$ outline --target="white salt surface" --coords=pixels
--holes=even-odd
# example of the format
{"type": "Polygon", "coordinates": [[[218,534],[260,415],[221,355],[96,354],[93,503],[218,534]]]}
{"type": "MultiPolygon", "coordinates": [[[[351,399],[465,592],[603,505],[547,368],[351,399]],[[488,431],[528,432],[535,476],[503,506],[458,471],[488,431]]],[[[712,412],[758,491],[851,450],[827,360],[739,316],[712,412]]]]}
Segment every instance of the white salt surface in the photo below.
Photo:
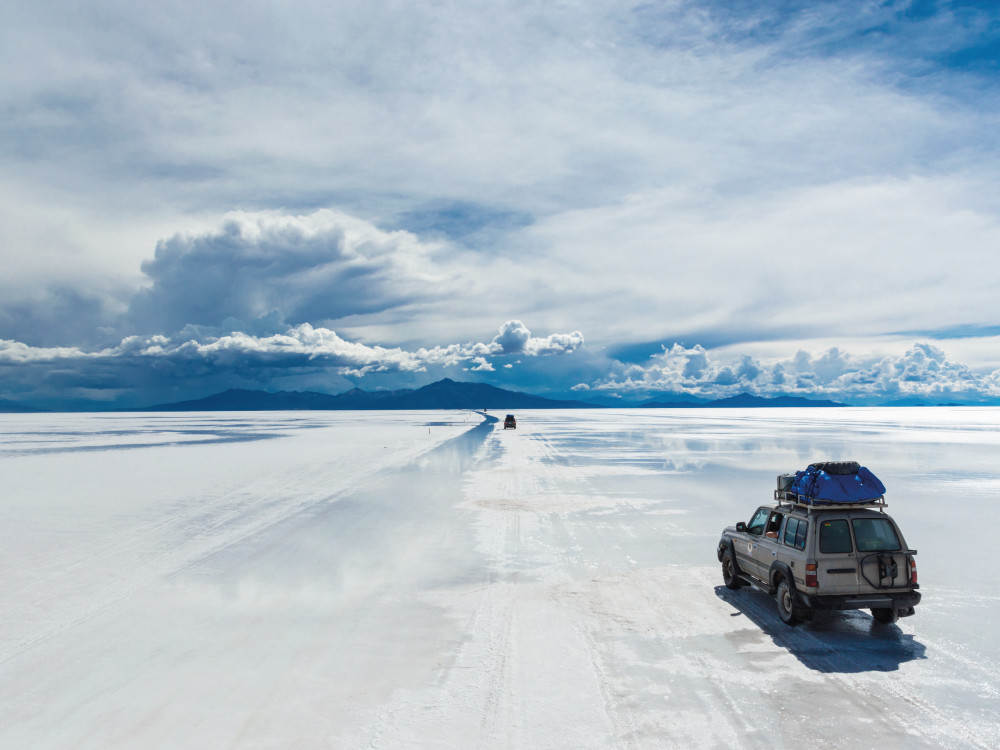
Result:
{"type": "Polygon", "coordinates": [[[821,747],[994,748],[1000,746],[1000,653],[991,626],[1000,616],[1000,591],[991,576],[1000,483],[1000,409],[524,411],[512,432],[465,412],[274,413],[135,415],[0,415],[0,748],[294,747],[623,747],[821,747]],[[770,499],[775,475],[824,459],[858,459],[887,483],[890,509],[915,549],[924,599],[915,616],[881,628],[865,612],[835,613],[792,630],[778,620],[772,599],[752,590],[726,591],[714,552],[720,531],[770,499]]]}

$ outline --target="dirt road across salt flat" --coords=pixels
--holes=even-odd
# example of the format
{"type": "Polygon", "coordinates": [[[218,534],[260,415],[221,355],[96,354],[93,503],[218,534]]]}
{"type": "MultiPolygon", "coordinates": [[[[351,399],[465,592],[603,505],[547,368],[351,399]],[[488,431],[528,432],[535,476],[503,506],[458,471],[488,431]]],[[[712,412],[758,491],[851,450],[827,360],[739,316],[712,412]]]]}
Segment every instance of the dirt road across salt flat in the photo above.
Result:
{"type": "Polygon", "coordinates": [[[990,501],[1000,482],[995,463],[1000,413],[989,410],[785,410],[720,412],[612,411],[524,412],[511,432],[459,414],[247,416],[239,423],[177,423],[135,422],[111,440],[104,424],[78,424],[76,446],[135,443],[134,450],[63,451],[34,437],[21,421],[0,446],[0,463],[17,495],[0,506],[5,533],[1,562],[15,574],[0,584],[0,745],[15,747],[479,747],[489,748],[834,747],[1000,747],[1000,658],[987,626],[1000,611],[1000,599],[987,580],[954,572],[987,563],[987,553],[966,541],[971,516],[985,529],[999,521],[990,501]],[[726,591],[714,553],[720,527],[746,517],[771,494],[775,474],[824,458],[859,458],[890,487],[890,506],[918,554],[925,599],[915,617],[881,628],[865,613],[841,613],[790,630],[778,620],[772,600],[755,591],[726,591]]]}

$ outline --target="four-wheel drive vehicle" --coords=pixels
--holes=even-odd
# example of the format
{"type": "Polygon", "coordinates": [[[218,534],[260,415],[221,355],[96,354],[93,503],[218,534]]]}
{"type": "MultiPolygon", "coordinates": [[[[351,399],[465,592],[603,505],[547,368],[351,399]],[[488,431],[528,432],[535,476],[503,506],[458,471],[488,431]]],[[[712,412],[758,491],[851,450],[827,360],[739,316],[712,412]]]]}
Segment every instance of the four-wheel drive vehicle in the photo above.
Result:
{"type": "Polygon", "coordinates": [[[504,429],[516,429],[516,421],[514,415],[511,414],[507,414],[504,421],[504,429]]]}
{"type": "Polygon", "coordinates": [[[920,597],[915,560],[916,551],[908,547],[897,524],[885,511],[884,486],[871,472],[854,462],[824,462],[810,465],[806,470],[793,475],[779,475],[774,504],[759,507],[748,522],[724,529],[717,550],[726,586],[732,590],[748,585],[776,596],[778,615],[789,626],[811,617],[815,610],[869,609],[877,622],[884,624],[895,622],[898,617],[912,615],[920,597]]]}

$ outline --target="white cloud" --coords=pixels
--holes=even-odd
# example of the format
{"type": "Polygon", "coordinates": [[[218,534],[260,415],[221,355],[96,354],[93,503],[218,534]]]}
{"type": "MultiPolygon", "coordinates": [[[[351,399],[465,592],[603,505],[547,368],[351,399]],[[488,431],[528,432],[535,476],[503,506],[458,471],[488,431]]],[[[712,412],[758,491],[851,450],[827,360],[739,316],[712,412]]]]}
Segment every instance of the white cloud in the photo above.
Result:
{"type": "Polygon", "coordinates": [[[502,326],[498,335],[494,338],[492,343],[497,349],[498,353],[509,354],[516,354],[524,351],[527,343],[531,337],[530,331],[518,320],[511,320],[502,326]]]}
{"type": "Polygon", "coordinates": [[[476,366],[469,368],[463,368],[468,371],[481,372],[493,372],[495,369],[490,362],[489,362],[483,357],[475,357],[473,360],[476,366]]]}
{"type": "Polygon", "coordinates": [[[937,176],[830,181],[823,185],[732,196],[665,190],[636,194],[618,203],[568,212],[539,221],[523,233],[530,246],[549,249],[536,261],[540,273],[559,280],[562,304],[572,308],[575,323],[588,332],[589,343],[615,343],[631,340],[791,340],[816,337],[853,338],[913,330],[934,330],[960,325],[995,325],[995,290],[1000,282],[1000,261],[993,249],[1000,246],[1000,214],[991,202],[993,179],[937,176]]]}
{"type": "Polygon", "coordinates": [[[965,364],[951,361],[942,349],[927,343],[916,343],[901,355],[871,356],[854,356],[835,347],[815,354],[801,350],[791,357],[764,361],[747,355],[715,357],[698,345],[689,349],[677,344],[654,357],[645,365],[619,365],[620,375],[578,384],[574,389],[632,393],[681,392],[715,398],[745,392],[766,396],[786,394],[838,399],[856,403],[867,403],[907,397],[941,400],[953,398],[975,401],[979,399],[1000,397],[1000,370],[977,372],[965,364]]]}
{"type": "MultiPolygon", "coordinates": [[[[238,332],[204,338],[160,335],[125,337],[118,346],[94,351],[86,351],[77,347],[50,348],[32,347],[17,341],[0,340],[0,364],[48,364],[60,362],[76,362],[82,366],[89,360],[99,360],[105,364],[119,360],[142,361],[166,360],[200,366],[206,364],[218,369],[251,367],[331,369],[339,373],[359,376],[376,372],[424,372],[429,367],[450,367],[465,362],[472,362],[471,372],[492,372],[495,368],[485,357],[504,355],[495,342],[454,344],[410,351],[397,347],[372,346],[346,340],[332,330],[303,323],[276,334],[261,336],[238,332]]],[[[571,352],[583,344],[580,333],[554,334],[545,338],[532,338],[529,333],[527,342],[540,342],[520,349],[519,353],[529,356],[540,357],[571,352]]],[[[520,321],[513,321],[505,325],[528,331],[520,321]]]]}
{"type": "Polygon", "coordinates": [[[433,266],[433,257],[441,246],[422,242],[405,231],[387,232],[361,220],[338,211],[320,210],[304,215],[236,212],[228,215],[220,228],[208,232],[174,236],[158,243],[154,258],[143,263],[143,271],[153,282],[132,300],[129,324],[136,330],[176,331],[189,324],[214,327],[241,326],[272,314],[279,322],[332,321],[414,305],[457,290],[456,280],[433,266]]]}
{"type": "MultiPolygon", "coordinates": [[[[240,332],[208,338],[156,335],[127,337],[114,347],[86,351],[78,347],[32,347],[18,341],[0,340],[0,365],[6,368],[8,390],[29,393],[38,386],[111,390],[132,379],[145,380],[156,374],[177,383],[240,373],[262,382],[295,374],[335,373],[340,376],[363,377],[383,373],[426,373],[435,368],[461,367],[465,372],[495,372],[494,358],[506,356],[495,341],[409,349],[351,342],[329,329],[302,324],[275,335],[256,336],[240,332]]],[[[785,358],[764,358],[675,344],[640,365],[589,358],[586,367],[603,366],[610,374],[574,385],[570,390],[644,396],[660,393],[683,393],[714,398],[745,392],[766,396],[787,394],[832,399],[861,404],[913,397],[935,402],[955,400],[969,402],[1000,398],[1000,370],[977,370],[949,358],[943,349],[928,343],[916,343],[900,354],[855,355],[836,347],[813,353],[801,350],[785,358]]],[[[520,354],[538,357],[565,352],[563,347],[525,346],[520,354]]],[[[553,334],[538,341],[567,337],[575,342],[572,334],[553,334]]],[[[523,329],[523,324],[511,320],[504,328],[523,329]]]]}
{"type": "Polygon", "coordinates": [[[77,347],[33,347],[17,341],[0,339],[0,363],[10,365],[53,362],[58,360],[82,358],[99,355],[89,354],[77,347]]]}
{"type": "Polygon", "coordinates": [[[502,326],[498,335],[493,340],[490,347],[492,352],[496,354],[525,354],[529,356],[542,356],[556,354],[570,353],[581,347],[584,343],[583,335],[578,330],[568,334],[552,334],[545,338],[534,337],[522,322],[518,320],[512,320],[502,326]]]}

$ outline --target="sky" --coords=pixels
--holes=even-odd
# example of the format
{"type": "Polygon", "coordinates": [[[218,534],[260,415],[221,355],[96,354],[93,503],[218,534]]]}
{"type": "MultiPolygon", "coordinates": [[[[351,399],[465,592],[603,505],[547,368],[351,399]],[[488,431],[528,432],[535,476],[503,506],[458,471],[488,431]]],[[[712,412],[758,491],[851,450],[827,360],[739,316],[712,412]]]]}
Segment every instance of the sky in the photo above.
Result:
{"type": "Polygon", "coordinates": [[[672,393],[715,398],[741,393],[829,398],[862,406],[913,398],[930,403],[1000,403],[1000,7],[991,2],[843,1],[708,2],[348,1],[99,3],[4,1],[0,38],[0,401],[50,408],[132,407],[205,396],[229,388],[339,392],[417,387],[447,377],[552,396],[634,403],[672,393]]]}

